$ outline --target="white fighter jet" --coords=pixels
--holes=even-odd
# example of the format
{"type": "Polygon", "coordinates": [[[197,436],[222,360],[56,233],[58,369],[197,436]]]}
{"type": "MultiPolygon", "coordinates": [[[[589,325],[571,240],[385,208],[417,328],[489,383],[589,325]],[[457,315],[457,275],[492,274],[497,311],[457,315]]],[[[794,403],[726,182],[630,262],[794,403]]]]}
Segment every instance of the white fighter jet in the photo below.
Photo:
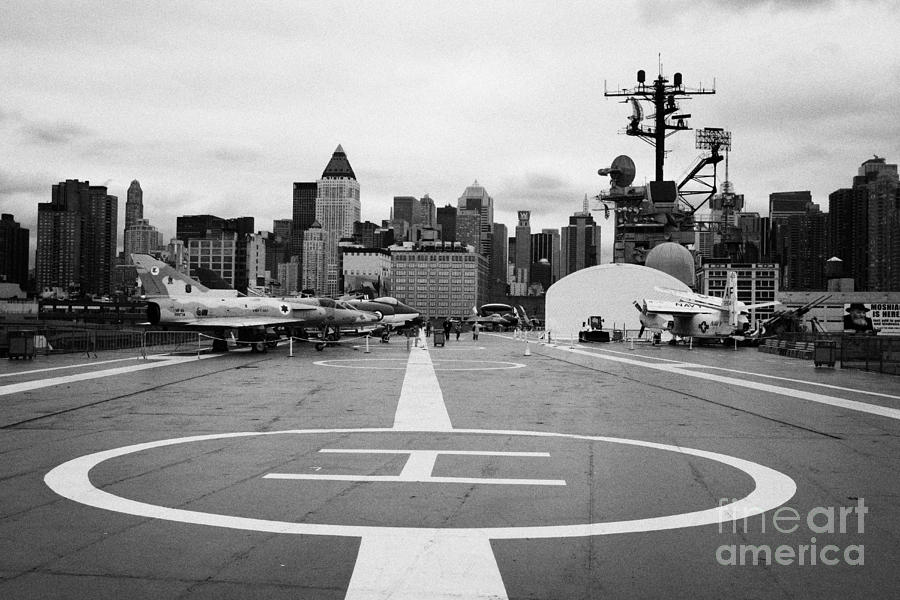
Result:
{"type": "MultiPolygon", "coordinates": [[[[266,352],[266,329],[276,327],[292,329],[319,328],[322,339],[333,341],[342,326],[359,325],[378,322],[382,316],[373,312],[359,310],[345,303],[326,298],[276,298],[249,296],[239,296],[235,290],[212,290],[162,262],[148,255],[131,254],[132,261],[138,272],[139,285],[146,301],[149,325],[217,331],[213,348],[216,352],[226,350],[225,330],[237,330],[239,342],[248,343],[254,352],[266,352]]],[[[325,347],[323,343],[316,346],[320,350],[325,347]]]]}
{"type": "Polygon", "coordinates": [[[654,331],[668,331],[676,337],[721,340],[731,339],[744,340],[749,334],[749,310],[780,304],[776,302],[770,302],[748,305],[737,299],[737,273],[730,272],[724,296],[718,297],[664,288],[654,289],[678,297],[677,301],[664,301],[645,299],[642,304],[635,300],[634,305],[640,313],[641,327],[638,338],[647,329],[654,331]]]}

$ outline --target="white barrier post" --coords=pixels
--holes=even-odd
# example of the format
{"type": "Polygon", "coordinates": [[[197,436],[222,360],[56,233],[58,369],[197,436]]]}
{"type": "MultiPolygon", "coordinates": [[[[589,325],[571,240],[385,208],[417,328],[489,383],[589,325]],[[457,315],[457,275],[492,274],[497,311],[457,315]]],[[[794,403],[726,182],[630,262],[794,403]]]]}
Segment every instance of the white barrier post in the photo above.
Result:
{"type": "Polygon", "coordinates": [[[366,344],[364,353],[370,353],[369,340],[370,336],[366,334],[365,338],[366,344]]]}
{"type": "Polygon", "coordinates": [[[289,337],[289,357],[293,357],[294,356],[293,351],[293,336],[292,333],[289,337]]]}

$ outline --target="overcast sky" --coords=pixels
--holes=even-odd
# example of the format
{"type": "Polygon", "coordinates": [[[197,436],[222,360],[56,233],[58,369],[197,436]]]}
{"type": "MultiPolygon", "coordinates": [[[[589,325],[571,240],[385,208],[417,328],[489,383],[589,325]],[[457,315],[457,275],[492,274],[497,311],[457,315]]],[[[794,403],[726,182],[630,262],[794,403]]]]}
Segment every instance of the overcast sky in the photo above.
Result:
{"type": "MultiPolygon", "coordinates": [[[[274,218],[291,218],[292,182],[318,179],[336,146],[341,143],[360,182],[363,220],[387,219],[394,195],[430,195],[438,206],[453,203],[476,178],[495,199],[495,219],[514,229],[516,210],[532,210],[532,230],[562,227],[583,202],[610,184],[596,172],[622,153],[637,162],[637,185],[653,178],[653,149],[638,138],[622,135],[632,110],[603,92],[633,86],[637,69],[666,74],[682,71],[687,88],[716,86],[716,95],[696,96],[682,105],[693,128],[722,127],[733,133],[729,175],[749,209],[766,214],[769,192],[808,189],[825,211],[829,192],[848,186],[860,163],[876,154],[896,163],[900,158],[900,14],[894,1],[642,0],[611,2],[428,2],[258,2],[53,2],[3,0],[0,4],[0,207],[36,235],[37,203],[50,201],[51,185],[65,179],[89,180],[119,197],[119,228],[123,227],[126,189],[137,178],[144,191],[144,215],[170,238],[178,215],[210,213],[223,217],[254,216],[258,230],[270,230],[274,218]]],[[[666,177],[678,180],[698,156],[691,131],[669,137],[666,177]]]]}

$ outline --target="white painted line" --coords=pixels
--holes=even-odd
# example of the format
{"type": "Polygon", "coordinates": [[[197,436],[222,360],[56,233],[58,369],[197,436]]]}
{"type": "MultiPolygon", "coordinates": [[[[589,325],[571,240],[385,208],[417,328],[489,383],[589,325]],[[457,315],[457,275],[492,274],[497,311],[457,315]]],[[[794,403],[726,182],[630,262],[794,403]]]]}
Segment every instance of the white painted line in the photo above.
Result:
{"type": "Polygon", "coordinates": [[[395,415],[393,428],[397,430],[436,431],[450,431],[452,426],[428,350],[414,349],[409,354],[407,366],[395,415]]]}
{"type": "MultiPolygon", "coordinates": [[[[504,370],[524,368],[526,364],[503,361],[492,361],[453,359],[441,359],[432,362],[433,371],[475,371],[504,370]],[[478,366],[453,368],[443,367],[443,363],[467,363],[483,365],[501,365],[499,366],[478,366]]],[[[383,370],[402,370],[407,368],[407,359],[399,358],[374,358],[352,359],[327,359],[312,363],[319,366],[327,366],[341,368],[383,370]],[[368,363],[381,362],[397,362],[404,361],[403,365],[388,367],[374,366],[368,363]]]]}
{"type": "Polygon", "coordinates": [[[345,600],[507,600],[508,596],[490,544],[490,540],[482,536],[459,536],[442,533],[410,531],[396,535],[385,534],[369,535],[362,538],[356,563],[345,600]]]}
{"type": "Polygon", "coordinates": [[[126,358],[114,359],[99,361],[94,361],[69,365],[36,369],[0,374],[0,377],[11,377],[36,373],[40,373],[66,369],[89,367],[117,362],[143,360],[138,356],[126,358]]]}
{"type": "Polygon", "coordinates": [[[606,353],[589,352],[577,349],[556,348],[568,352],[611,361],[707,380],[800,399],[841,408],[875,415],[900,420],[900,409],[880,406],[833,396],[829,396],[792,388],[782,387],[755,381],[751,381],[685,369],[679,365],[659,364],[611,355],[606,353]]]}
{"type": "Polygon", "coordinates": [[[387,483],[424,483],[449,484],[520,485],[551,486],[566,486],[566,480],[483,478],[446,477],[438,477],[430,476],[424,477],[409,475],[389,476],[365,475],[330,475],[283,473],[269,473],[262,477],[266,479],[290,480],[331,481],[387,483]]]}
{"type": "Polygon", "coordinates": [[[0,386],[0,396],[71,383],[112,376],[161,367],[210,358],[216,355],[203,355],[199,357],[174,357],[152,362],[148,361],[141,364],[76,374],[46,379],[36,380],[0,386]]]}
{"type": "MultiPolygon", "coordinates": [[[[859,394],[868,395],[900,400],[900,395],[896,395],[854,388],[845,387],[808,380],[784,377],[762,373],[757,373],[711,365],[706,365],[699,363],[690,363],[657,357],[652,357],[653,360],[667,362],[674,366],[678,366],[686,368],[705,368],[764,378],[791,382],[806,385],[851,392],[859,394]]],[[[627,353],[605,349],[597,349],[597,353],[610,354],[616,354],[634,358],[635,354],[631,352],[627,353]]]]}
{"type": "Polygon", "coordinates": [[[361,449],[321,449],[319,453],[374,454],[408,454],[408,459],[401,473],[395,476],[367,475],[296,474],[288,473],[269,473],[262,477],[268,479],[299,480],[312,480],[395,483],[400,482],[507,485],[566,486],[566,481],[560,480],[489,478],[434,477],[432,474],[437,458],[441,455],[488,456],[513,457],[549,457],[550,453],[520,452],[498,452],[419,450],[361,449]]]}

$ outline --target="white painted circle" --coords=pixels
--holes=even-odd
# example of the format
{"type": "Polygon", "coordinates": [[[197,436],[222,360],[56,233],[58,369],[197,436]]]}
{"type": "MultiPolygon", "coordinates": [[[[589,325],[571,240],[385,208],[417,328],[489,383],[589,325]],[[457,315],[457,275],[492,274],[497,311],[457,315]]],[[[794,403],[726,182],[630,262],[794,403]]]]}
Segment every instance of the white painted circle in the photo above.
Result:
{"type": "MultiPolygon", "coordinates": [[[[435,371],[476,371],[503,370],[525,368],[525,364],[502,361],[483,361],[455,359],[440,359],[431,361],[435,371]],[[451,362],[474,363],[481,365],[504,365],[502,366],[455,367],[440,367],[441,364],[451,362]]],[[[406,358],[381,358],[379,359],[330,359],[313,362],[315,365],[339,368],[385,370],[406,370],[408,362],[406,358]],[[366,363],[379,361],[400,363],[399,366],[383,366],[344,364],[345,363],[366,363]]]]}
{"type": "Polygon", "coordinates": [[[731,456],[700,450],[630,439],[542,432],[465,429],[453,429],[446,433],[475,434],[492,434],[510,436],[554,437],[615,443],[651,448],[704,458],[729,465],[749,475],[755,481],[755,489],[746,497],[726,505],[677,515],[620,521],[557,526],[494,527],[482,528],[456,528],[450,529],[309,524],[231,516],[164,507],[127,499],[99,490],[90,482],[89,471],[106,460],[146,450],[185,443],[242,437],[293,434],[366,433],[417,433],[386,428],[352,429],[291,430],[272,432],[246,432],[192,436],[138,444],[100,452],[73,459],[51,470],[45,477],[45,483],[56,493],[71,500],[98,508],[132,515],[173,521],[243,530],[302,535],[321,535],[362,537],[368,535],[423,533],[438,535],[482,536],[491,539],[560,538],[656,531],[728,522],[760,514],[786,503],[796,493],[796,484],[790,477],[765,466],[731,456]]]}

